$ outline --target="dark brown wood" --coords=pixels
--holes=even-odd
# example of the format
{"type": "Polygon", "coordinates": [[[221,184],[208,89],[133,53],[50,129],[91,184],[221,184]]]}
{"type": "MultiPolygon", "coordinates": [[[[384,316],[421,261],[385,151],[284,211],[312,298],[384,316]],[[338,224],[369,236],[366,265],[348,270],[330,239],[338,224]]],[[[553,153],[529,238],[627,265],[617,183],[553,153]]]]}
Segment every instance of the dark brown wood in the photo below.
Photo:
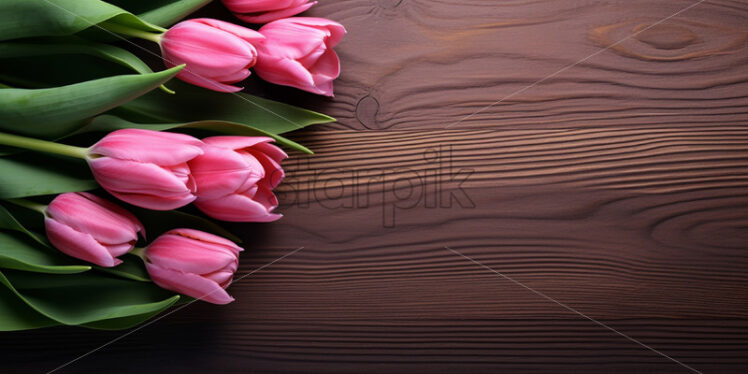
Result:
{"type": "Polygon", "coordinates": [[[459,122],[461,127],[518,129],[598,127],[611,125],[688,126],[705,124],[744,125],[748,116],[748,30],[746,24],[748,5],[743,1],[716,0],[704,2],[657,25],[653,24],[697,2],[693,0],[667,1],[513,1],[356,0],[352,1],[324,1],[311,13],[336,19],[346,24],[349,33],[338,49],[345,63],[343,75],[337,82],[336,100],[318,106],[337,115],[339,123],[328,127],[359,129],[438,129],[459,122]],[[577,62],[575,66],[489,108],[485,107],[577,62]],[[610,49],[586,60],[580,61],[619,41],[610,49]]]}
{"type": "MultiPolygon", "coordinates": [[[[279,190],[285,219],[271,224],[231,225],[248,242],[239,273],[244,275],[302,246],[303,250],[235,283],[230,290],[238,301],[225,307],[195,303],[74,363],[59,372],[228,373],[568,373],[686,373],[690,370],[523,287],[518,282],[703,373],[748,373],[748,2],[709,0],[600,52],[604,48],[696,2],[684,1],[560,1],[322,0],[308,15],[329,17],[345,24],[349,32],[339,49],[344,70],[331,100],[249,80],[251,90],[329,113],[340,121],[290,135],[317,152],[313,158],[295,154],[286,164],[288,178],[279,190]],[[480,109],[598,51],[596,55],[488,109],[480,109]],[[498,275],[450,251],[447,246],[493,269],[498,275]]],[[[54,327],[38,331],[2,334],[2,373],[46,372],[123,334],[54,327]]],[[[216,3],[202,14],[224,14],[216,3]]]]}

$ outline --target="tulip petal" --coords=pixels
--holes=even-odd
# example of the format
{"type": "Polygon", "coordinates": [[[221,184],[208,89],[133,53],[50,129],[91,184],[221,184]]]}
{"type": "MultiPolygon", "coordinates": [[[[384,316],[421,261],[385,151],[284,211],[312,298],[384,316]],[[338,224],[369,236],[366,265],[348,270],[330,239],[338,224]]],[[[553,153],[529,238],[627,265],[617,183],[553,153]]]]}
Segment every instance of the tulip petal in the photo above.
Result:
{"type": "Polygon", "coordinates": [[[333,88],[333,80],[324,80],[319,82],[315,83],[315,86],[308,88],[303,89],[307,91],[313,93],[330,97],[334,97],[333,88]]]}
{"type": "Polygon", "coordinates": [[[163,211],[177,209],[187,205],[196,200],[196,196],[190,193],[186,193],[180,196],[158,196],[134,193],[120,193],[110,190],[108,192],[120,200],[136,206],[148,209],[163,211]]]}
{"type": "Polygon", "coordinates": [[[270,188],[274,188],[278,186],[285,177],[285,173],[280,164],[270,157],[264,153],[256,149],[250,149],[244,152],[248,152],[257,159],[265,170],[264,179],[270,188]]]}
{"type": "Polygon", "coordinates": [[[232,194],[221,198],[210,200],[200,201],[195,201],[195,206],[207,215],[220,220],[235,222],[271,222],[280,219],[283,215],[271,213],[266,206],[246,196],[239,194],[232,194]]]}
{"type": "Polygon", "coordinates": [[[286,58],[269,61],[272,66],[267,69],[267,61],[260,56],[255,70],[258,75],[269,82],[282,85],[286,85],[302,89],[314,86],[314,80],[312,75],[300,62],[286,58]]]}
{"type": "Polygon", "coordinates": [[[282,149],[274,145],[267,142],[259,143],[253,147],[253,148],[258,150],[272,159],[277,163],[279,163],[283,160],[287,158],[288,156],[282,149]]]}
{"type": "MultiPolygon", "coordinates": [[[[137,240],[137,233],[142,225],[126,210],[127,216],[121,214],[90,200],[82,194],[74,193],[66,193],[57,196],[49,205],[47,209],[47,215],[56,221],[73,229],[93,236],[96,241],[107,243],[127,243],[137,240]]],[[[102,199],[96,198],[116,207],[120,212],[125,210],[102,199]]]]}
{"type": "Polygon", "coordinates": [[[237,92],[243,88],[226,84],[242,81],[250,75],[249,69],[256,64],[258,53],[253,44],[258,44],[266,38],[256,31],[240,26],[219,20],[204,18],[186,20],[179,23],[167,31],[162,38],[161,46],[164,63],[168,67],[186,63],[186,67],[176,76],[180,79],[198,86],[221,92],[237,92]]]}
{"type": "Polygon", "coordinates": [[[254,46],[239,36],[229,33],[194,20],[189,20],[177,24],[164,34],[161,45],[164,60],[175,65],[183,63],[187,64],[186,68],[189,72],[210,77],[221,74],[225,70],[233,71],[251,66],[256,58],[257,53],[254,46]]]}
{"type": "Polygon", "coordinates": [[[145,229],[143,225],[136,216],[127,210],[120,206],[107,200],[100,197],[87,192],[78,192],[77,194],[82,196],[94,203],[99,205],[125,218],[135,227],[136,231],[141,232],[144,237],[145,234],[145,229]]]}
{"type": "Polygon", "coordinates": [[[334,51],[330,50],[325,52],[316,62],[311,69],[316,84],[326,81],[331,81],[337,78],[340,73],[340,62],[338,56],[334,51]]]}
{"type": "Polygon", "coordinates": [[[278,199],[273,193],[271,189],[263,187],[260,187],[255,195],[254,194],[253,200],[256,201],[264,206],[268,209],[268,212],[272,212],[278,205],[278,199]]]}
{"type": "Polygon", "coordinates": [[[104,137],[91,148],[90,154],[97,156],[107,156],[119,159],[164,165],[174,165],[184,163],[197,156],[202,154],[201,146],[202,142],[198,139],[187,135],[181,134],[139,129],[121,129],[113,132],[104,137]]]}
{"type": "MultiPolygon", "coordinates": [[[[200,198],[212,199],[235,192],[251,175],[258,174],[257,179],[261,178],[264,174],[261,165],[258,171],[256,168],[250,168],[251,164],[243,157],[231,149],[206,144],[203,149],[204,154],[192,160],[189,165],[197,186],[197,190],[196,195],[200,198]]],[[[256,160],[255,163],[259,164],[256,160]]]]}
{"type": "Polygon", "coordinates": [[[265,38],[262,34],[254,30],[228,22],[215,19],[205,18],[200,18],[196,19],[192,19],[193,22],[199,22],[214,28],[225,31],[243,39],[251,43],[255,43],[264,40],[265,38]]]}
{"type": "Polygon", "coordinates": [[[109,244],[101,243],[107,250],[111,255],[115,257],[120,256],[128,252],[134,248],[135,241],[129,243],[113,244],[109,244]]]}
{"type": "Polygon", "coordinates": [[[62,252],[70,256],[104,267],[114,267],[122,262],[118,259],[114,258],[105,247],[95,240],[92,236],[76,230],[51,218],[45,218],[45,225],[48,238],[53,245],[62,252]]]}
{"type": "MultiPolygon", "coordinates": [[[[238,188],[233,191],[229,192],[230,193],[247,190],[264,179],[266,175],[264,167],[262,165],[255,157],[248,153],[244,152],[235,152],[238,154],[246,161],[249,166],[248,168],[252,170],[245,181],[238,188]]],[[[222,196],[227,194],[223,194],[222,196]]]]}
{"type": "Polygon", "coordinates": [[[323,28],[311,27],[295,22],[296,17],[287,19],[281,19],[267,24],[260,28],[258,31],[266,37],[265,41],[256,44],[256,48],[260,56],[267,55],[273,56],[277,58],[285,58],[296,60],[308,55],[319,48],[327,48],[325,44],[326,39],[330,36],[330,32],[323,28]]]}
{"type": "Polygon", "coordinates": [[[255,45],[259,55],[255,67],[256,73],[262,78],[272,83],[289,86],[317,94],[333,96],[333,86],[332,81],[340,75],[340,63],[337,55],[332,48],[339,43],[346,31],[344,27],[336,22],[321,18],[305,17],[294,17],[273,21],[260,28],[259,32],[266,36],[267,40],[255,45]]]}
{"type": "Polygon", "coordinates": [[[213,136],[202,139],[205,144],[236,150],[255,146],[257,144],[273,142],[273,139],[269,137],[259,136],[213,136]]]}
{"type": "Polygon", "coordinates": [[[208,274],[205,274],[202,276],[217,283],[224,288],[231,284],[234,275],[234,271],[220,271],[208,274]]]}
{"type": "Polygon", "coordinates": [[[241,69],[241,70],[225,75],[215,77],[215,80],[226,83],[234,83],[242,81],[251,75],[250,69],[241,69]]]}
{"type": "Polygon", "coordinates": [[[237,254],[228,249],[218,245],[191,239],[177,235],[161,235],[149,245],[146,251],[146,256],[148,260],[164,268],[179,270],[179,271],[200,274],[206,274],[222,270],[238,260],[237,254]]]}
{"type": "Polygon", "coordinates": [[[216,244],[226,248],[238,255],[239,252],[244,250],[233,242],[223,237],[193,229],[179,228],[177,229],[173,229],[164,234],[177,235],[188,238],[204,242],[216,244]]]}
{"type": "Polygon", "coordinates": [[[259,188],[260,187],[256,184],[252,184],[254,185],[246,186],[242,186],[242,188],[236,193],[245,196],[249,198],[253,198],[259,188]]]}
{"type": "Polygon", "coordinates": [[[181,272],[163,268],[154,264],[146,263],[147,271],[154,282],[161,287],[169,290],[187,295],[210,303],[219,304],[228,304],[234,300],[219,284],[214,281],[195,274],[181,272]]]}
{"type": "Polygon", "coordinates": [[[306,3],[308,0],[222,0],[224,5],[233,12],[242,13],[256,13],[293,7],[306,3]]]}
{"type": "Polygon", "coordinates": [[[308,54],[297,59],[297,61],[311,71],[319,58],[328,51],[327,47],[322,43],[319,47],[313,50],[308,54]]]}
{"type": "Polygon", "coordinates": [[[316,2],[311,2],[294,7],[287,8],[273,11],[269,11],[258,13],[239,13],[235,14],[237,18],[249,23],[261,24],[293,16],[303,12],[318,3],[316,2]]]}
{"type": "Polygon", "coordinates": [[[192,192],[178,176],[163,168],[154,164],[123,160],[106,157],[90,160],[91,168],[95,178],[105,189],[123,193],[139,193],[157,196],[180,196],[192,192]]]}
{"type": "Polygon", "coordinates": [[[298,25],[302,25],[327,30],[330,35],[326,43],[328,47],[334,47],[339,43],[347,32],[344,26],[337,22],[328,19],[313,17],[295,17],[291,20],[298,25]]]}

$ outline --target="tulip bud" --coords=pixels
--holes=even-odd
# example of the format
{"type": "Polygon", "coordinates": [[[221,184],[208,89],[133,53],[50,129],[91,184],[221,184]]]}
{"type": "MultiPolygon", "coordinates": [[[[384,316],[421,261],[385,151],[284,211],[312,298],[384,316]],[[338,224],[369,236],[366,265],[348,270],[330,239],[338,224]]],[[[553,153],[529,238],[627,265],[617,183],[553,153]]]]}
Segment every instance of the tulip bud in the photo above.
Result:
{"type": "Polygon", "coordinates": [[[196,187],[187,162],[203,153],[201,148],[203,144],[200,140],[188,135],[139,129],[124,129],[111,132],[90,148],[88,155],[88,161],[95,179],[106,190],[117,198],[134,205],[155,210],[169,210],[179,208],[195,200],[196,187]]]}
{"type": "Polygon", "coordinates": [[[317,3],[316,1],[310,2],[307,0],[222,0],[225,6],[234,13],[237,18],[249,23],[265,23],[279,19],[290,17],[305,11],[317,3]]]}
{"type": "Polygon", "coordinates": [[[269,82],[294,87],[317,94],[333,96],[333,80],[340,75],[340,64],[339,59],[333,48],[339,43],[346,31],[342,24],[320,18],[296,17],[274,21],[263,26],[259,31],[266,39],[255,45],[259,54],[255,70],[260,77],[269,82]]]}
{"type": "Polygon", "coordinates": [[[238,255],[243,249],[227,239],[203,232],[190,229],[174,229],[160,236],[149,245],[145,251],[146,268],[152,280],[160,287],[215,304],[227,304],[234,300],[224,289],[229,286],[238,267],[238,255]]]}
{"type": "Polygon", "coordinates": [[[288,157],[281,149],[271,144],[272,139],[264,137],[217,136],[204,139],[203,154],[189,162],[197,187],[197,199],[194,205],[211,217],[225,221],[244,222],[269,222],[279,219],[282,215],[272,213],[279,203],[272,191],[284,178],[284,172],[279,162],[288,157]]]}
{"type": "Polygon", "coordinates": [[[46,210],[45,225],[48,238],[52,245],[67,255],[105,267],[112,267],[122,263],[116,257],[126,253],[133,249],[139,233],[143,233],[143,227],[136,217],[121,207],[101,198],[85,192],[65,193],[57,196],[49,205],[46,210]]]}
{"type": "Polygon", "coordinates": [[[257,52],[253,44],[265,39],[262,35],[253,30],[223,21],[205,18],[185,20],[170,28],[163,36],[161,40],[162,56],[167,67],[186,64],[185,68],[178,73],[177,78],[198,86],[221,92],[232,92],[241,91],[240,87],[229,85],[246,79],[250,74],[249,68],[255,65],[257,58],[257,52]]]}

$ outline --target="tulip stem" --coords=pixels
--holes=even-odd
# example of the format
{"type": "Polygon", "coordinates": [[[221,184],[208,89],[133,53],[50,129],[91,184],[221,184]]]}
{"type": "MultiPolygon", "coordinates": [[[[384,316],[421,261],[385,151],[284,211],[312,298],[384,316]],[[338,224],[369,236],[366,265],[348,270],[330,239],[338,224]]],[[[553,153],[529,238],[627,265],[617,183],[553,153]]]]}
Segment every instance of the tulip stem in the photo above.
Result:
{"type": "Polygon", "coordinates": [[[145,262],[145,248],[138,247],[134,247],[129,253],[135,255],[139,257],[145,262]]]}
{"type": "Polygon", "coordinates": [[[163,33],[159,34],[148,32],[136,29],[119,24],[107,21],[100,23],[101,27],[111,32],[127,36],[148,40],[160,44],[163,33]]]}
{"type": "Polygon", "coordinates": [[[88,148],[67,145],[49,141],[27,137],[4,133],[0,133],[0,145],[5,145],[30,150],[66,156],[75,158],[86,159],[88,152],[88,148]]]}
{"type": "Polygon", "coordinates": [[[22,199],[4,199],[8,202],[21,207],[36,211],[44,215],[46,214],[47,205],[36,203],[28,200],[22,199]]]}

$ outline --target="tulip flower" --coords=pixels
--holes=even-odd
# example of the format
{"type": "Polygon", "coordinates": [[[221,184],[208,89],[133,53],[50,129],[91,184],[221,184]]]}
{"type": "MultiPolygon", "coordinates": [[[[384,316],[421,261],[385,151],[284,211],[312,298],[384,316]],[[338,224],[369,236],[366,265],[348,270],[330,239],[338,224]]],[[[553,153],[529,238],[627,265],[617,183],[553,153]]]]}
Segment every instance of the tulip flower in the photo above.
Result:
{"type": "Polygon", "coordinates": [[[155,210],[170,210],[184,206],[196,199],[196,186],[187,162],[202,154],[203,142],[189,135],[138,129],[121,129],[107,135],[89,149],[86,156],[94,177],[101,186],[115,197],[134,205],[155,210]]]}
{"type": "Polygon", "coordinates": [[[245,22],[261,24],[283,18],[290,17],[305,11],[317,3],[316,1],[312,2],[305,0],[222,0],[225,6],[237,17],[245,22]]]}
{"type": "Polygon", "coordinates": [[[57,196],[46,209],[45,220],[46,232],[49,240],[52,245],[67,255],[105,267],[113,267],[123,262],[116,257],[128,252],[133,249],[139,234],[144,232],[143,226],[136,217],[121,207],[106,200],[85,192],[78,193],[65,193],[57,196]]]}
{"type": "Polygon", "coordinates": [[[187,162],[202,154],[203,142],[189,135],[140,129],[122,129],[111,132],[90,148],[84,148],[11,134],[0,133],[0,144],[25,149],[83,159],[87,161],[95,179],[108,192],[121,200],[140,207],[156,210],[169,210],[178,208],[188,204],[196,199],[196,186],[187,162]]]}
{"type": "Polygon", "coordinates": [[[181,134],[141,129],[122,129],[111,132],[90,148],[84,148],[11,134],[0,133],[0,144],[25,149],[83,159],[87,161],[95,179],[104,189],[121,200],[140,207],[156,210],[169,210],[178,208],[188,204],[196,199],[196,186],[187,162],[202,154],[203,142],[191,136],[181,134]]]}
{"type": "Polygon", "coordinates": [[[339,59],[333,48],[339,43],[346,31],[342,24],[321,18],[295,17],[270,22],[258,30],[266,38],[255,45],[259,55],[254,69],[259,76],[269,82],[281,85],[291,86],[310,92],[327,96],[333,96],[333,80],[340,75],[340,66],[339,59]]]}
{"type": "Polygon", "coordinates": [[[238,267],[238,255],[243,249],[227,239],[203,232],[190,229],[174,229],[160,236],[145,249],[144,256],[147,270],[152,280],[158,285],[163,288],[216,304],[227,304],[234,300],[224,289],[229,286],[238,267]]]}
{"type": "Polygon", "coordinates": [[[271,144],[272,139],[264,137],[217,136],[204,139],[203,154],[190,161],[189,165],[197,186],[197,199],[194,205],[207,215],[220,220],[239,222],[268,222],[278,220],[282,215],[272,213],[279,203],[272,191],[284,178],[284,172],[279,162],[288,157],[281,149],[271,144]]]}
{"type": "Polygon", "coordinates": [[[230,84],[242,81],[250,75],[249,69],[257,62],[257,51],[253,45],[264,39],[262,35],[255,31],[247,28],[219,20],[204,18],[186,20],[177,24],[164,33],[160,40],[162,55],[165,65],[169,67],[186,64],[185,68],[178,73],[177,78],[198,86],[221,92],[235,92],[243,89],[230,84]]]}

